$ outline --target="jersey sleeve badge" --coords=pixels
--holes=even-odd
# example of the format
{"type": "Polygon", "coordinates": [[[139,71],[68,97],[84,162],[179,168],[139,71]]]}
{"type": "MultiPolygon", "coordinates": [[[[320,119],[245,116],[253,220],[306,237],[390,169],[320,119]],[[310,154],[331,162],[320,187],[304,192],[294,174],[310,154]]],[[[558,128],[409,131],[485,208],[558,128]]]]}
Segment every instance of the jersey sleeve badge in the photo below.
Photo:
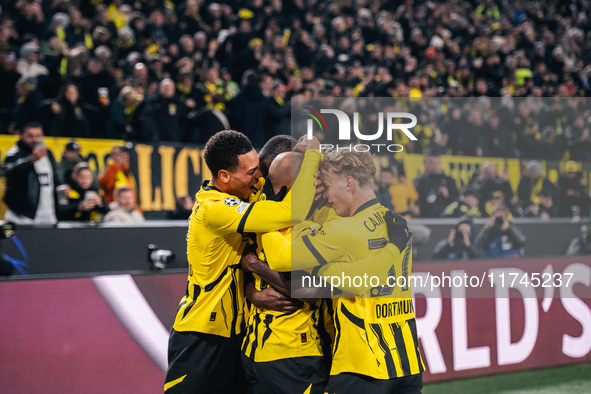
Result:
{"type": "Polygon", "coordinates": [[[224,202],[225,204],[226,205],[231,207],[239,205],[241,201],[236,198],[228,197],[230,198],[225,198],[224,202]]]}

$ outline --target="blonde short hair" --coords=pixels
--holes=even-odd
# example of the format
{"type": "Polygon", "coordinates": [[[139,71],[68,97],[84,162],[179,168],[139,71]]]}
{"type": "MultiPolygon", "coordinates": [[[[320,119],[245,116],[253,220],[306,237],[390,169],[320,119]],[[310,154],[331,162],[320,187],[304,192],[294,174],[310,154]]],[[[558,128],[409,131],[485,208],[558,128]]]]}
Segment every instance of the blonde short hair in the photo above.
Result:
{"type": "Polygon", "coordinates": [[[370,152],[358,152],[342,149],[344,150],[331,150],[324,153],[324,157],[320,164],[319,169],[322,178],[325,178],[331,169],[338,175],[350,176],[358,182],[362,187],[373,183],[376,173],[376,167],[370,152]]]}

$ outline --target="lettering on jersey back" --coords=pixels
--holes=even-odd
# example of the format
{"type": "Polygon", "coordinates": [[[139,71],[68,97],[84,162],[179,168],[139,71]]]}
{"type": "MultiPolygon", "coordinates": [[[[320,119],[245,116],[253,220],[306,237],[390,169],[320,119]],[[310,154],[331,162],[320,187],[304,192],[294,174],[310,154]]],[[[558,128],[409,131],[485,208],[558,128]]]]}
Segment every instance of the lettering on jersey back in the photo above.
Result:
{"type": "Polygon", "coordinates": [[[374,232],[378,226],[379,226],[384,223],[384,221],[383,214],[382,216],[379,212],[375,212],[374,214],[370,216],[364,221],[364,225],[369,231],[374,232]]]}

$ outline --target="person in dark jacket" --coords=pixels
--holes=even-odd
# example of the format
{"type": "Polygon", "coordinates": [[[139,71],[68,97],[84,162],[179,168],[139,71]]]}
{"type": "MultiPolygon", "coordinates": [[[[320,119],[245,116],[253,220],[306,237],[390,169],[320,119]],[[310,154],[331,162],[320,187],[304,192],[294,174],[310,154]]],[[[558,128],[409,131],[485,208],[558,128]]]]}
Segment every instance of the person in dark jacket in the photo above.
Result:
{"type": "Polygon", "coordinates": [[[263,146],[265,142],[265,115],[268,104],[268,100],[263,94],[259,84],[258,76],[253,72],[248,71],[245,75],[246,83],[243,87],[241,93],[239,93],[233,106],[235,109],[235,124],[236,128],[249,137],[255,147],[259,147],[263,146]]]}
{"type": "Polygon", "coordinates": [[[374,190],[376,194],[377,199],[382,205],[393,212],[394,208],[392,200],[392,196],[390,192],[390,188],[393,182],[393,171],[388,167],[381,167],[378,177],[375,183],[374,190]]]}
{"type": "Polygon", "coordinates": [[[185,106],[179,99],[175,97],[175,83],[170,79],[166,78],[160,82],[159,89],[159,95],[155,98],[147,101],[144,109],[144,113],[139,115],[142,121],[142,140],[148,142],[158,142],[163,141],[176,142],[180,142],[186,139],[187,114],[185,106]]]}
{"type": "Polygon", "coordinates": [[[280,134],[288,134],[291,130],[290,120],[291,114],[291,107],[288,101],[286,103],[286,86],[281,82],[275,82],[272,91],[272,96],[268,98],[268,107],[266,115],[266,125],[267,139],[280,134]]]}
{"type": "Polygon", "coordinates": [[[60,220],[77,221],[90,221],[97,222],[101,221],[103,215],[109,211],[109,207],[100,196],[97,188],[93,186],[94,180],[94,175],[87,162],[80,162],[74,168],[72,172],[72,180],[67,197],[62,203],[61,198],[58,210],[60,220]]]}
{"type": "Polygon", "coordinates": [[[89,124],[85,106],[80,97],[79,90],[75,83],[70,82],[65,84],[60,93],[59,100],[51,104],[52,111],[55,115],[55,129],[53,134],[66,137],[75,137],[90,138],[90,133],[89,124]]]}
{"type": "Polygon", "coordinates": [[[434,249],[433,257],[435,259],[460,260],[475,259],[483,257],[484,253],[474,243],[473,224],[472,217],[468,216],[465,216],[460,218],[457,224],[450,231],[447,239],[441,240],[434,249]]]}
{"type": "Polygon", "coordinates": [[[444,174],[441,165],[441,160],[440,156],[430,155],[425,157],[424,161],[425,173],[415,180],[415,186],[419,195],[418,204],[420,212],[420,217],[427,218],[431,218],[440,217],[447,206],[459,198],[459,193],[454,179],[444,174]]]}
{"type": "Polygon", "coordinates": [[[487,257],[497,258],[520,257],[524,255],[524,247],[526,243],[526,238],[516,225],[511,222],[508,217],[510,213],[509,209],[504,205],[500,205],[491,214],[489,223],[484,226],[476,238],[475,244],[484,252],[487,257]]]}
{"type": "Polygon", "coordinates": [[[570,217],[573,213],[573,207],[579,206],[579,216],[589,216],[589,209],[591,204],[591,200],[587,194],[585,178],[581,172],[578,163],[571,161],[567,161],[565,164],[565,170],[563,174],[561,174],[558,180],[558,187],[559,193],[558,197],[559,207],[559,216],[564,217],[570,217]]]}
{"type": "Polygon", "coordinates": [[[56,212],[56,200],[55,189],[60,183],[57,173],[55,160],[51,152],[45,147],[43,129],[39,123],[29,123],[24,126],[17,144],[8,150],[3,168],[5,173],[6,181],[4,200],[8,208],[4,219],[19,224],[53,224],[57,223],[56,212]]]}
{"type": "Polygon", "coordinates": [[[558,190],[554,184],[548,179],[542,175],[542,164],[536,160],[531,160],[526,165],[525,170],[519,182],[517,193],[519,200],[519,204],[523,209],[532,204],[539,204],[538,193],[542,190],[549,193],[555,202],[557,200],[558,190]]]}

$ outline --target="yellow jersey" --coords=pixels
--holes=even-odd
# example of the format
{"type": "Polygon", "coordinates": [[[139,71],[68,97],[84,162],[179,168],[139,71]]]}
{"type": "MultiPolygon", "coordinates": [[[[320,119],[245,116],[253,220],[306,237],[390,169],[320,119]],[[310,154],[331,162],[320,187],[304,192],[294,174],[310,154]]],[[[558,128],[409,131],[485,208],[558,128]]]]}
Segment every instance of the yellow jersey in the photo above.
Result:
{"type": "MultiPolygon", "coordinates": [[[[364,375],[377,379],[388,379],[417,374],[425,370],[419,353],[414,309],[409,288],[392,290],[392,294],[408,294],[400,298],[379,298],[384,296],[384,286],[367,289],[366,298],[334,298],[333,301],[336,336],[333,347],[333,360],[330,374],[335,375],[346,372],[364,375]]],[[[322,226],[310,230],[301,237],[293,238],[291,243],[292,269],[299,269],[312,264],[323,266],[317,274],[325,275],[328,270],[336,267],[342,272],[346,272],[343,268],[347,262],[353,266],[365,259],[379,260],[384,257],[390,258],[390,263],[379,265],[390,272],[382,272],[382,277],[401,275],[406,268],[405,276],[411,273],[408,264],[411,260],[410,243],[401,251],[387,243],[387,227],[383,217],[387,210],[375,199],[365,203],[350,217],[339,217],[329,220],[322,226]],[[396,258],[392,258],[392,248],[396,249],[397,254],[396,258]]],[[[368,272],[375,268],[366,266],[368,272]]]]}
{"type": "MultiPolygon", "coordinates": [[[[246,243],[245,233],[273,231],[290,226],[292,222],[299,222],[305,219],[313,200],[314,190],[314,174],[317,170],[321,155],[319,151],[307,150],[301,170],[292,190],[298,190],[298,196],[303,196],[292,204],[291,190],[281,202],[269,201],[256,201],[259,195],[253,194],[248,201],[242,201],[235,197],[219,190],[206,181],[196,195],[196,201],[189,220],[189,227],[187,235],[187,255],[189,267],[188,283],[185,294],[179,305],[173,327],[177,331],[192,331],[228,337],[241,333],[244,325],[244,307],[243,272],[239,269],[241,256],[246,243]]],[[[263,183],[262,179],[256,186],[259,190],[263,183]]]]}

